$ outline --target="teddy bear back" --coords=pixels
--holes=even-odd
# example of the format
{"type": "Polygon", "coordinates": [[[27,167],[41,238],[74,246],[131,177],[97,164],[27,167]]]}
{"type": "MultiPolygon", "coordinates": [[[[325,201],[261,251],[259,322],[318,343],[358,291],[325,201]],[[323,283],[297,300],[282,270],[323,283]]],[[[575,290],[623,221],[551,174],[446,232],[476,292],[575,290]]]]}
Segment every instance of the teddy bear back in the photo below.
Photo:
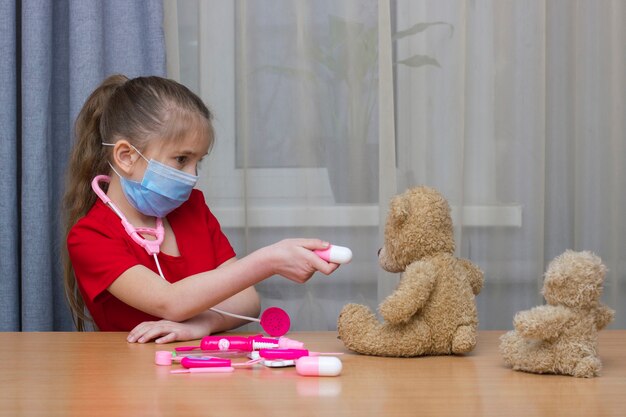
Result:
{"type": "Polygon", "coordinates": [[[400,271],[414,261],[440,253],[453,253],[455,249],[453,226],[448,201],[436,190],[426,186],[419,186],[408,189],[403,193],[394,197],[390,203],[385,229],[385,240],[386,252],[394,258],[395,270],[400,271]]]}
{"type": "Polygon", "coordinates": [[[546,270],[542,293],[548,304],[564,306],[577,309],[588,309],[598,305],[602,292],[602,286],[606,272],[606,268],[598,256],[589,251],[576,252],[568,249],[562,254],[553,259],[546,270]]]}

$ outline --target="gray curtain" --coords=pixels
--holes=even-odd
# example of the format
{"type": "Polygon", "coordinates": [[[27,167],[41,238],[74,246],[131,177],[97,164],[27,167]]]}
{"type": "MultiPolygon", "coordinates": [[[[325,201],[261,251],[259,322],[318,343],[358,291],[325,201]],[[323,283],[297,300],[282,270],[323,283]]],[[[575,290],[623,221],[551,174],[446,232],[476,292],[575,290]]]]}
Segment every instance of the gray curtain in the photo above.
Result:
{"type": "Polygon", "coordinates": [[[64,244],[60,206],[63,193],[66,162],[73,140],[73,122],[85,99],[105,76],[118,72],[131,76],[165,74],[165,52],[162,26],[163,8],[161,0],[126,1],[122,0],[0,0],[0,331],[33,331],[72,330],[73,326],[63,293],[61,251],[64,244]]]}

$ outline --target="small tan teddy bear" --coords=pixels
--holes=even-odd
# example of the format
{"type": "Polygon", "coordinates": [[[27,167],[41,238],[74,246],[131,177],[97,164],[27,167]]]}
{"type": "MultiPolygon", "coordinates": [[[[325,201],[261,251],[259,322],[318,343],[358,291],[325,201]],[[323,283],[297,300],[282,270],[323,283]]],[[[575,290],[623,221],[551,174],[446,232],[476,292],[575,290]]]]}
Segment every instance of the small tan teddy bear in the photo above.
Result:
{"type": "Polygon", "coordinates": [[[569,250],[552,260],[546,271],[542,293],[548,304],[517,313],[513,322],[515,330],[509,332],[501,337],[500,351],[506,363],[514,369],[529,372],[571,375],[577,377],[592,377],[598,375],[601,368],[601,362],[597,354],[597,333],[614,319],[614,311],[601,303],[600,299],[606,268],[599,257],[588,251],[578,252],[569,250]]]}
{"type": "Polygon", "coordinates": [[[378,356],[409,357],[428,355],[461,354],[471,351],[475,346],[478,321],[475,298],[482,288],[483,278],[482,272],[469,261],[454,257],[455,244],[449,206],[446,200],[434,189],[423,186],[410,189],[392,199],[385,227],[384,244],[379,253],[379,265],[388,272],[403,272],[398,287],[378,306],[385,323],[380,323],[373,312],[363,305],[351,304],[344,306],[338,318],[338,334],[346,347],[358,353],[378,356]]]}

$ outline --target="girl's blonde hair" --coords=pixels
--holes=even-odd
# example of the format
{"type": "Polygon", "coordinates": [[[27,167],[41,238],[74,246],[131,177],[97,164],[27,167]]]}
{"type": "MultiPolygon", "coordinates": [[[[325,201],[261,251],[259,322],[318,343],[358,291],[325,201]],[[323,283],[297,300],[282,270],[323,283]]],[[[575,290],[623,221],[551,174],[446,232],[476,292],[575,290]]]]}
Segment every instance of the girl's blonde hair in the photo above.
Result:
{"type": "MultiPolygon", "coordinates": [[[[172,80],[154,76],[129,79],[125,76],[117,74],[108,77],[94,91],[85,102],[75,122],[75,143],[70,155],[66,179],[66,190],[63,201],[65,212],[65,241],[71,229],[81,217],[85,216],[95,202],[97,197],[91,188],[91,181],[97,175],[110,173],[109,158],[111,150],[101,143],[112,143],[121,138],[126,139],[138,149],[143,150],[150,139],[155,138],[174,140],[184,137],[189,130],[191,120],[201,121],[209,135],[210,144],[213,143],[212,115],[199,97],[184,86],[172,80]]],[[[88,323],[94,324],[85,310],[85,304],[78,287],[66,245],[63,255],[65,268],[64,281],[65,292],[77,330],[84,331],[88,323]]]]}

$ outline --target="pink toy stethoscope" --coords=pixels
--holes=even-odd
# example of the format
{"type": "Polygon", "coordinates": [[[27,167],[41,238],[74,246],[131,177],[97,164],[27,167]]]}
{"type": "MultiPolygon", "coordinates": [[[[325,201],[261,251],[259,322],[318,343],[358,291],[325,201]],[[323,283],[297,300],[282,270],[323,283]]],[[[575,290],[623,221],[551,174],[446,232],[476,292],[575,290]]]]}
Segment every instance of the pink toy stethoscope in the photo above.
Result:
{"type": "MultiPolygon", "coordinates": [[[[154,258],[160,276],[165,280],[157,255],[160,251],[160,247],[164,238],[164,230],[162,218],[156,217],[156,228],[142,227],[135,227],[127,220],[125,216],[100,187],[99,183],[102,182],[110,183],[110,177],[106,175],[98,175],[92,180],[91,185],[93,190],[102,201],[106,205],[119,217],[125,230],[133,241],[145,249],[149,255],[154,258]],[[156,239],[150,240],[143,237],[142,234],[152,236],[156,239]]],[[[226,312],[215,308],[210,308],[215,312],[229,316],[249,321],[259,322],[262,328],[271,336],[278,337],[287,333],[290,326],[290,319],[287,313],[283,310],[277,307],[270,307],[262,313],[260,319],[238,315],[233,313],[226,312]]]]}

